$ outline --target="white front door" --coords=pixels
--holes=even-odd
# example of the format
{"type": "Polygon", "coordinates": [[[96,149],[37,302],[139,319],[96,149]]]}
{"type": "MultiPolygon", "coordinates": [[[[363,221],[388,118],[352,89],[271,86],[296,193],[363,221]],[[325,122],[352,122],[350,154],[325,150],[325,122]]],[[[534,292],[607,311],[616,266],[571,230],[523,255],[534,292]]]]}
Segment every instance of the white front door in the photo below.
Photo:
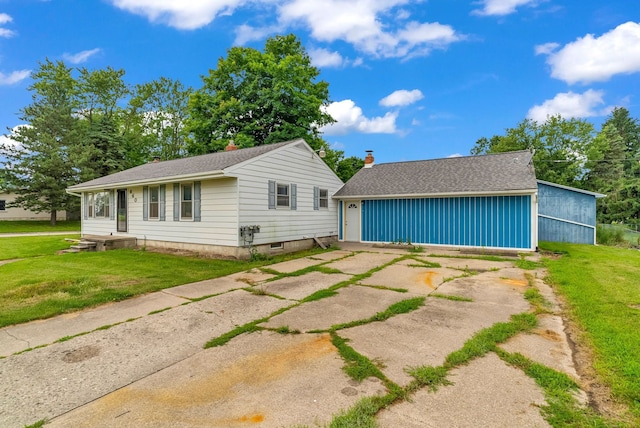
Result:
{"type": "Polygon", "coordinates": [[[345,201],[345,207],[346,212],[345,219],[345,226],[346,230],[345,239],[346,241],[355,242],[360,242],[360,201],[345,201]]]}

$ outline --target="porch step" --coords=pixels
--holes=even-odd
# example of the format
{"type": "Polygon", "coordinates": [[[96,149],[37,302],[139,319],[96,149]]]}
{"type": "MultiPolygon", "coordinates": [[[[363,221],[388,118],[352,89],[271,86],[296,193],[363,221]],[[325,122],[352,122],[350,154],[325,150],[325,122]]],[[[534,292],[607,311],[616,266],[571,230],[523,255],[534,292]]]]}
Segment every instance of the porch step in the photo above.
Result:
{"type": "Polygon", "coordinates": [[[76,244],[71,246],[70,249],[69,249],[64,252],[75,253],[89,251],[96,251],[97,242],[96,244],[96,242],[81,240],[80,241],[76,241],[76,244]]]}

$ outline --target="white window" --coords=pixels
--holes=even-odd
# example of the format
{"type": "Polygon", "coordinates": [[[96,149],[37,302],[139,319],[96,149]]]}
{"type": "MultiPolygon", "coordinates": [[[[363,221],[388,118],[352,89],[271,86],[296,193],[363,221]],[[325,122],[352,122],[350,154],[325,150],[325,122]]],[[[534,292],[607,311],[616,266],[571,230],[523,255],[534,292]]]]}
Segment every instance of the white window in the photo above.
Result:
{"type": "Polygon", "coordinates": [[[290,207],[290,188],[288,184],[283,184],[277,183],[277,207],[290,207]]]}
{"type": "Polygon", "coordinates": [[[326,189],[319,189],[319,207],[322,208],[328,208],[328,190],[326,189]]]}
{"type": "Polygon", "coordinates": [[[90,193],[88,199],[88,216],[91,218],[110,218],[110,196],[109,192],[105,191],[103,192],[98,192],[90,193]]]}
{"type": "Polygon", "coordinates": [[[160,190],[159,185],[155,187],[149,187],[149,219],[159,219],[159,212],[160,190]]]}
{"type": "Polygon", "coordinates": [[[193,188],[192,184],[181,184],[181,219],[193,219],[193,191],[192,193],[193,188]]]}

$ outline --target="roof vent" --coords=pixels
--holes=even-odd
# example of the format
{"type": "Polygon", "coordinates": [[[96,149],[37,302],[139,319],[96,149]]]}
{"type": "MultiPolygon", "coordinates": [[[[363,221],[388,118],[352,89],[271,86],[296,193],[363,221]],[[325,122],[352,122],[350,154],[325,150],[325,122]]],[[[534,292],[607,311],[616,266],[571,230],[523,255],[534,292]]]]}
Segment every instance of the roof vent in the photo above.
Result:
{"type": "Polygon", "coordinates": [[[225,148],[225,151],[230,151],[237,150],[238,148],[235,144],[233,140],[230,140],[228,144],[225,148]]]}
{"type": "Polygon", "coordinates": [[[374,158],[372,154],[373,151],[371,150],[366,150],[367,155],[365,156],[364,163],[364,168],[370,168],[373,166],[374,162],[374,158]]]}

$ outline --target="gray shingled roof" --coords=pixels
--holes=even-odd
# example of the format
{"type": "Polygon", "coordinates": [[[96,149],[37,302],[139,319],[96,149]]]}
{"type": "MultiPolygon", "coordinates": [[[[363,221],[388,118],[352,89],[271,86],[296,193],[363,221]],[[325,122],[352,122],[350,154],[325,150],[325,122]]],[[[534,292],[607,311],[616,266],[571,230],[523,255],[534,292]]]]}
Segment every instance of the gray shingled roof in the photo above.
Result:
{"type": "Polygon", "coordinates": [[[363,168],[350,179],[334,196],[340,198],[346,197],[375,196],[428,195],[433,194],[488,193],[525,190],[535,190],[537,186],[535,174],[532,163],[532,154],[528,151],[518,151],[497,154],[381,164],[375,164],[370,168],[363,168]]]}
{"type": "Polygon", "coordinates": [[[110,187],[111,186],[156,179],[163,179],[193,174],[221,171],[232,166],[287,145],[298,143],[304,140],[297,139],[290,141],[230,151],[221,152],[173,160],[149,163],[69,187],[69,191],[100,186],[110,187]]]}

